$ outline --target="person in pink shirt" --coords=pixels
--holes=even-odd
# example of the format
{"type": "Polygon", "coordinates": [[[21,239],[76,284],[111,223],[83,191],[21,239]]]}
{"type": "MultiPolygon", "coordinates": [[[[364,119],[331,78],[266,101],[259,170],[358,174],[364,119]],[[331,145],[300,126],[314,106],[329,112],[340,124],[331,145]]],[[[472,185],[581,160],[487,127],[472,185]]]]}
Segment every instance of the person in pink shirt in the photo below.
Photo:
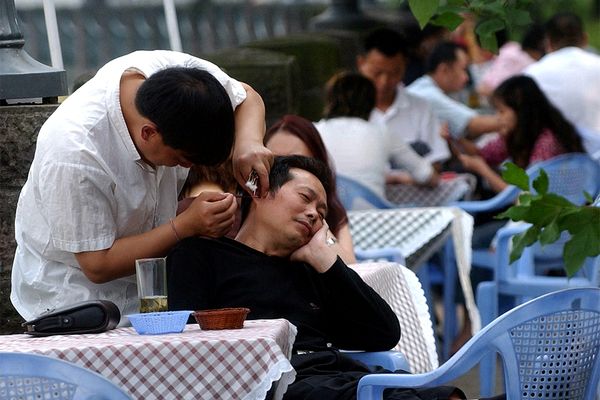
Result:
{"type": "MultiPolygon", "coordinates": [[[[506,80],[498,86],[491,97],[491,101],[496,109],[501,125],[498,137],[492,140],[479,149],[471,142],[460,138],[457,146],[451,145],[459,160],[466,169],[479,175],[489,186],[492,192],[500,192],[508,185],[501,177],[498,171],[500,164],[509,159],[521,168],[526,168],[532,164],[567,153],[584,151],[581,140],[574,127],[549,101],[532,78],[522,75],[516,75],[506,80]]],[[[475,216],[475,225],[473,233],[472,247],[478,249],[489,248],[496,233],[506,222],[492,219],[488,212],[475,216]]],[[[479,282],[493,279],[492,271],[474,264],[471,271],[471,282],[475,291],[479,282]]],[[[452,352],[457,351],[470,336],[470,321],[466,318],[462,330],[452,344],[452,352]]],[[[494,216],[501,211],[494,211],[494,216]]]]}
{"type": "Polygon", "coordinates": [[[505,43],[498,43],[500,47],[499,52],[483,75],[477,88],[477,92],[486,97],[490,96],[493,92],[504,80],[521,72],[528,66],[538,60],[545,54],[544,47],[544,30],[542,26],[535,24],[530,27],[523,37],[521,43],[514,41],[509,41],[505,43]]]}
{"type": "MultiPolygon", "coordinates": [[[[504,160],[509,159],[522,168],[526,168],[533,163],[545,160],[565,153],[576,152],[584,152],[581,140],[574,126],[549,101],[532,78],[522,75],[518,75],[505,80],[494,92],[491,99],[501,123],[501,127],[498,138],[489,142],[480,149],[475,149],[471,146],[464,154],[459,154],[459,159],[465,168],[481,176],[496,193],[504,189],[507,185],[496,170],[504,160]]],[[[463,143],[465,150],[470,145],[463,143]]]]}

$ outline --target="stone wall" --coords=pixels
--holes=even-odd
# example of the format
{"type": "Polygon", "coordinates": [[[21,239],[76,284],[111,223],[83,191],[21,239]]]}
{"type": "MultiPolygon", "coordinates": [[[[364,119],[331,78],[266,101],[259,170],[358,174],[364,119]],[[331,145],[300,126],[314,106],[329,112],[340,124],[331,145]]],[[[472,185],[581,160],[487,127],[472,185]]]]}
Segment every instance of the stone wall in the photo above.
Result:
{"type": "Polygon", "coordinates": [[[34,152],[37,135],[42,124],[55,109],[57,105],[35,105],[33,106],[8,106],[0,107],[0,333],[8,333],[21,332],[20,324],[22,320],[12,306],[9,299],[10,289],[10,274],[15,247],[14,236],[14,218],[18,196],[22,186],[25,183],[34,152]]]}

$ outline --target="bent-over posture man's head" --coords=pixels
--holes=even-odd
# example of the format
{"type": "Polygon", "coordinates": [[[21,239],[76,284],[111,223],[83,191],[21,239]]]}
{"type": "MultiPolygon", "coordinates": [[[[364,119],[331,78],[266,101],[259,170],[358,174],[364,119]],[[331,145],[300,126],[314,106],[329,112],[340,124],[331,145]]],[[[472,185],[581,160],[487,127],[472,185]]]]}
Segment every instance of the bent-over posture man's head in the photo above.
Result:
{"type": "Polygon", "coordinates": [[[234,112],[228,94],[218,80],[208,72],[197,68],[173,67],[158,71],[143,81],[135,95],[135,109],[144,118],[151,122],[141,126],[142,141],[137,142],[138,147],[143,143],[140,151],[145,158],[154,165],[165,165],[169,166],[182,164],[168,158],[170,152],[176,152],[191,164],[214,165],[221,163],[230,155],[233,146],[235,129],[234,112]],[[156,141],[148,140],[154,136],[156,141]]]}

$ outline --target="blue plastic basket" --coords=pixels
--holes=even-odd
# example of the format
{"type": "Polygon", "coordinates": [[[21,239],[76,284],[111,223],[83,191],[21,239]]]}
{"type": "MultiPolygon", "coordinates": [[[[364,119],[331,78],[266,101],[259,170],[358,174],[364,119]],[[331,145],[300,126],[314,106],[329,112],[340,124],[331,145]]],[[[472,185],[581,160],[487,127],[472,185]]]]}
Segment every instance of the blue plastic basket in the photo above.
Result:
{"type": "Polygon", "coordinates": [[[142,313],[126,315],[129,319],[132,325],[138,334],[145,335],[151,335],[173,333],[178,333],[182,332],[192,311],[168,311],[164,312],[142,313]]]}

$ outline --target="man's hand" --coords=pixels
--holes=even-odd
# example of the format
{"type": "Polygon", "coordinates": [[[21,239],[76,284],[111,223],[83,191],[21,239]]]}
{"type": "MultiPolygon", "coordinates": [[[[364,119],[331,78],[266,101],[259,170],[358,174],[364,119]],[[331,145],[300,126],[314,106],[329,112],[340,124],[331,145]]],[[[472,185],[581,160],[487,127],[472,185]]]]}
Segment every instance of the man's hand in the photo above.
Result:
{"type": "Polygon", "coordinates": [[[312,266],[318,273],[324,273],[333,265],[337,258],[337,242],[325,221],[323,221],[323,226],[316,232],[308,243],[298,249],[289,256],[292,261],[297,261],[304,262],[312,266]]]}
{"type": "Polygon", "coordinates": [[[237,207],[237,203],[234,196],[230,193],[202,192],[199,196],[195,198],[185,211],[178,215],[174,221],[178,233],[182,238],[190,236],[203,236],[216,238],[224,236],[232,227],[235,219],[235,214],[237,207]]]}
{"type": "Polygon", "coordinates": [[[268,193],[269,185],[269,173],[273,160],[273,155],[271,151],[265,147],[262,143],[251,140],[241,140],[236,142],[233,154],[233,165],[234,175],[236,179],[250,194],[254,195],[250,189],[245,185],[254,169],[258,177],[258,191],[256,194],[263,198],[268,193]]]}

